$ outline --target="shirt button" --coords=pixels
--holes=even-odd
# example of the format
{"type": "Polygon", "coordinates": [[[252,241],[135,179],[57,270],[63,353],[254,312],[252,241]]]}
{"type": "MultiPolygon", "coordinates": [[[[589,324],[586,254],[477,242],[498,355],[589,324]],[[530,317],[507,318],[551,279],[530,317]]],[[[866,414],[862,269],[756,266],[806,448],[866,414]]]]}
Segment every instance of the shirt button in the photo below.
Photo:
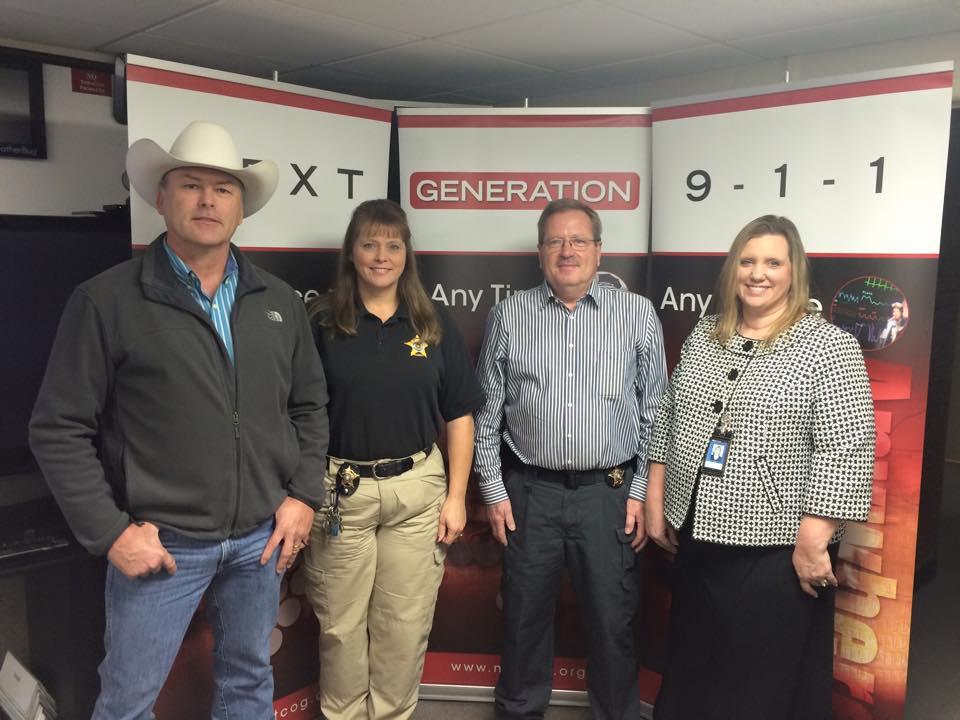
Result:
{"type": "Polygon", "coordinates": [[[569,432],[566,436],[568,439],[572,437],[572,434],[569,434],[569,432]]]}
{"type": "Polygon", "coordinates": [[[720,413],[723,409],[723,404],[721,401],[717,400],[713,402],[713,411],[716,413],[720,413]]]}
{"type": "Polygon", "coordinates": [[[732,380],[736,380],[739,374],[739,373],[738,369],[734,368],[732,369],[731,369],[728,375],[728,379],[732,381],[732,380]]]}
{"type": "Polygon", "coordinates": [[[567,374],[568,379],[573,377],[573,373],[571,372],[567,374]]]}
{"type": "Polygon", "coordinates": [[[218,309],[218,306],[215,302],[212,306],[213,309],[216,310],[218,309]]]}
{"type": "Polygon", "coordinates": [[[572,403],[567,403],[567,407],[569,408],[572,408],[572,403]]]}
{"type": "Polygon", "coordinates": [[[574,346],[573,342],[572,344],[571,342],[568,347],[573,348],[574,346]]]}

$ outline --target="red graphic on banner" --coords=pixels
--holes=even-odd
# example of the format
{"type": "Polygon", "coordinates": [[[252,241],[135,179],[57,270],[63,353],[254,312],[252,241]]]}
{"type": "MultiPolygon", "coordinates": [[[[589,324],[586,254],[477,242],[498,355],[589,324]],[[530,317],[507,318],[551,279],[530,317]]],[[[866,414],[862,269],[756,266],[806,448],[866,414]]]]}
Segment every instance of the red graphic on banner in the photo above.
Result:
{"type": "Polygon", "coordinates": [[[319,688],[317,682],[274,701],[274,719],[302,718],[304,720],[313,720],[313,718],[320,717],[319,702],[319,688]]]}
{"type": "Polygon", "coordinates": [[[107,72],[78,68],[71,68],[71,79],[73,92],[103,96],[112,96],[112,76],[107,72]]]}
{"type": "Polygon", "coordinates": [[[640,204],[640,179],[637,173],[574,173],[552,172],[530,173],[504,172],[418,172],[411,175],[409,189],[410,205],[415,209],[539,210],[552,200],[560,198],[576,198],[599,210],[635,210],[640,204]]]}

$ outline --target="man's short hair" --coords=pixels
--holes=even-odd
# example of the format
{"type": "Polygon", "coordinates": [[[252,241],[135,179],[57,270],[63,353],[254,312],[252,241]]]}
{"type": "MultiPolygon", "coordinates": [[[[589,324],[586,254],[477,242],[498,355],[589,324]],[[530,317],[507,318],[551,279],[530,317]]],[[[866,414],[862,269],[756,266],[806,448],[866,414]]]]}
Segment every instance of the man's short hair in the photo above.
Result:
{"type": "Polygon", "coordinates": [[[573,198],[562,198],[550,201],[544,208],[538,221],[538,245],[543,243],[545,228],[548,220],[551,216],[562,212],[573,211],[580,211],[586,214],[590,221],[594,241],[599,243],[602,239],[602,223],[596,211],[584,202],[573,198]]]}

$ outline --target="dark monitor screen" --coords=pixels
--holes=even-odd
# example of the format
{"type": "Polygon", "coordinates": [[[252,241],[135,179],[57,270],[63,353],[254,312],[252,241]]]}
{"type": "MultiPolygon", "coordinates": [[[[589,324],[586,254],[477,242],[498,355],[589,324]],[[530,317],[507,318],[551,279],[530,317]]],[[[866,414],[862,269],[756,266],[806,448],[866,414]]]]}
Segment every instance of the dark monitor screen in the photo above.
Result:
{"type": "Polygon", "coordinates": [[[43,95],[43,75],[42,64],[39,60],[20,57],[11,57],[0,50],[0,156],[39,159],[46,159],[46,140],[43,95]]]}
{"type": "Polygon", "coordinates": [[[65,217],[0,216],[0,380],[0,476],[21,473],[35,467],[27,445],[27,426],[62,311],[69,296],[77,285],[116,264],[131,257],[131,236],[128,216],[120,212],[119,216],[65,217]]]}

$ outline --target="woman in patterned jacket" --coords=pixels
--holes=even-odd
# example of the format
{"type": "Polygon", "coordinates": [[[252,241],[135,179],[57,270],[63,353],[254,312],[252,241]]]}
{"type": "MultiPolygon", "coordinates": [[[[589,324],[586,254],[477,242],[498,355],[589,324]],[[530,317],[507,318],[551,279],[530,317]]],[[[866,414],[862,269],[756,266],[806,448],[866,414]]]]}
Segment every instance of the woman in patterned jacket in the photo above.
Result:
{"type": "Polygon", "coordinates": [[[735,238],[718,279],[719,314],[703,318],[685,342],[657,416],[650,452],[650,478],[645,510],[648,534],[663,548],[676,554],[669,658],[655,710],[656,720],[798,720],[831,718],[833,614],[837,579],[833,570],[845,520],[864,521],[870,509],[875,438],[872,396],[858,341],[809,310],[809,266],[795,225],[786,218],[767,215],[748,223],[735,238]]]}

